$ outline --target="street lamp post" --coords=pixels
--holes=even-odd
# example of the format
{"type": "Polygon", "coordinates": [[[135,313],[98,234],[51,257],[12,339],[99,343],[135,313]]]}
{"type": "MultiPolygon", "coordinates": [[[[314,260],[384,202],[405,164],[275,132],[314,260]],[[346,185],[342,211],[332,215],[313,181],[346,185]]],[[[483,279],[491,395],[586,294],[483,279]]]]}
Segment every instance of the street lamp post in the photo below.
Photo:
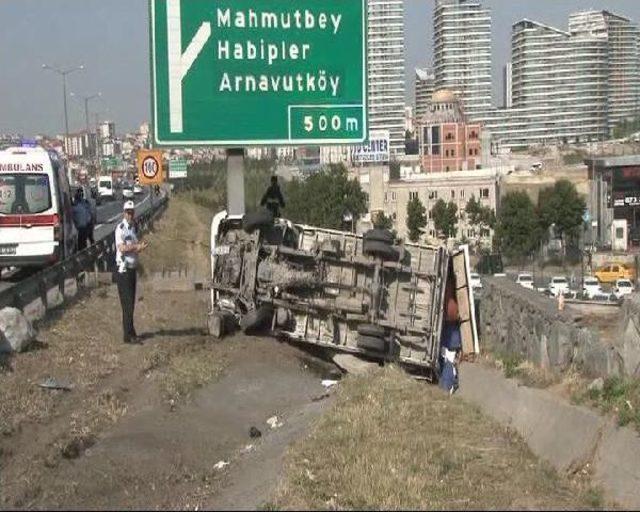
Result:
{"type": "Polygon", "coordinates": [[[50,70],[62,76],[63,86],[63,101],[64,107],[65,129],[65,135],[67,138],[69,134],[68,119],[67,103],[66,82],[66,76],[76,71],[83,70],[85,66],[81,65],[76,67],[65,69],[61,69],[45,64],[43,64],[41,69],[50,70]]]}
{"type": "Polygon", "coordinates": [[[77,95],[71,91],[70,96],[72,97],[76,97],[80,99],[84,100],[85,117],[86,131],[88,133],[90,132],[89,109],[88,105],[90,100],[95,99],[101,97],[102,93],[100,92],[92,95],[86,96],[77,95]]]}

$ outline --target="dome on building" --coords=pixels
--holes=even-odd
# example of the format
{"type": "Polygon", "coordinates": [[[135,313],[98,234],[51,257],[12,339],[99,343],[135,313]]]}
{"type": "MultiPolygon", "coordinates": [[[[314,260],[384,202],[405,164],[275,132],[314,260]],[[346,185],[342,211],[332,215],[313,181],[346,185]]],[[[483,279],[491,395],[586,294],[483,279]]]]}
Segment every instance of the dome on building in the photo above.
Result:
{"type": "Polygon", "coordinates": [[[453,91],[446,89],[440,89],[442,90],[435,91],[432,96],[432,103],[453,103],[457,101],[457,97],[453,91]]]}

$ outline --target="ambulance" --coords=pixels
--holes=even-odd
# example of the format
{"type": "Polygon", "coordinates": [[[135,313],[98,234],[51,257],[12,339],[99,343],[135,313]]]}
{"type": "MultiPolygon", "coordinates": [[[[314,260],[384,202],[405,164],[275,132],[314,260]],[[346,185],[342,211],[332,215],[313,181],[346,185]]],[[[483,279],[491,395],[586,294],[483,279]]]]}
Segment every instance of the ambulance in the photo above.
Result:
{"type": "Polygon", "coordinates": [[[72,197],[64,163],[55,151],[37,147],[12,147],[0,152],[0,268],[13,267],[33,267],[44,268],[69,256],[76,250],[77,232],[72,220],[72,197]]]}

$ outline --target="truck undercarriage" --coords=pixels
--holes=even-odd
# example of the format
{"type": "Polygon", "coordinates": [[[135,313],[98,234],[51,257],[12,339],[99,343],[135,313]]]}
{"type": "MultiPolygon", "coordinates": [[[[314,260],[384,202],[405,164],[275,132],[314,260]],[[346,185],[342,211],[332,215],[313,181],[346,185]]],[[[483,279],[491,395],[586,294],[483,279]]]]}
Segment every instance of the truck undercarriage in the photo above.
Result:
{"type": "Polygon", "coordinates": [[[465,246],[452,252],[440,247],[408,243],[396,245],[392,234],[383,230],[373,230],[362,236],[353,233],[294,224],[284,219],[273,220],[266,212],[256,212],[240,217],[229,217],[222,211],[212,222],[211,302],[209,316],[209,332],[219,338],[239,327],[245,332],[268,330],[274,335],[292,342],[318,346],[337,351],[358,354],[382,361],[393,361],[422,370],[430,376],[437,371],[445,289],[449,272],[454,272],[455,294],[459,307],[463,353],[478,353],[478,344],[467,252],[465,246]]]}

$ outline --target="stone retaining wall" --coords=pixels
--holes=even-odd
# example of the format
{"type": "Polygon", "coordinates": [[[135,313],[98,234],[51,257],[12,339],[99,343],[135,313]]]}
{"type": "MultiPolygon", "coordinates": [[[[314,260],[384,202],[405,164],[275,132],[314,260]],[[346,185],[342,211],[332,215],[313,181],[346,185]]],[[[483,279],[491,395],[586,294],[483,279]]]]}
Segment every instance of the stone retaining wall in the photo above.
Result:
{"type": "Polygon", "coordinates": [[[626,297],[623,303],[622,310],[622,321],[620,326],[620,330],[617,342],[617,348],[621,355],[623,362],[623,372],[627,375],[636,377],[640,377],[640,294],[633,294],[626,297]]]}
{"type": "MultiPolygon", "coordinates": [[[[573,363],[588,377],[605,377],[625,374],[627,366],[623,360],[624,352],[618,347],[608,346],[601,341],[598,334],[580,325],[581,317],[568,311],[558,311],[556,302],[535,291],[526,289],[505,278],[484,277],[484,288],[479,307],[479,327],[482,345],[485,349],[495,353],[516,355],[528,360],[541,367],[556,372],[564,371],[573,363]]],[[[634,327],[638,342],[640,340],[640,320],[636,314],[634,327]]],[[[634,302],[640,312],[640,300],[634,302]]]]}

